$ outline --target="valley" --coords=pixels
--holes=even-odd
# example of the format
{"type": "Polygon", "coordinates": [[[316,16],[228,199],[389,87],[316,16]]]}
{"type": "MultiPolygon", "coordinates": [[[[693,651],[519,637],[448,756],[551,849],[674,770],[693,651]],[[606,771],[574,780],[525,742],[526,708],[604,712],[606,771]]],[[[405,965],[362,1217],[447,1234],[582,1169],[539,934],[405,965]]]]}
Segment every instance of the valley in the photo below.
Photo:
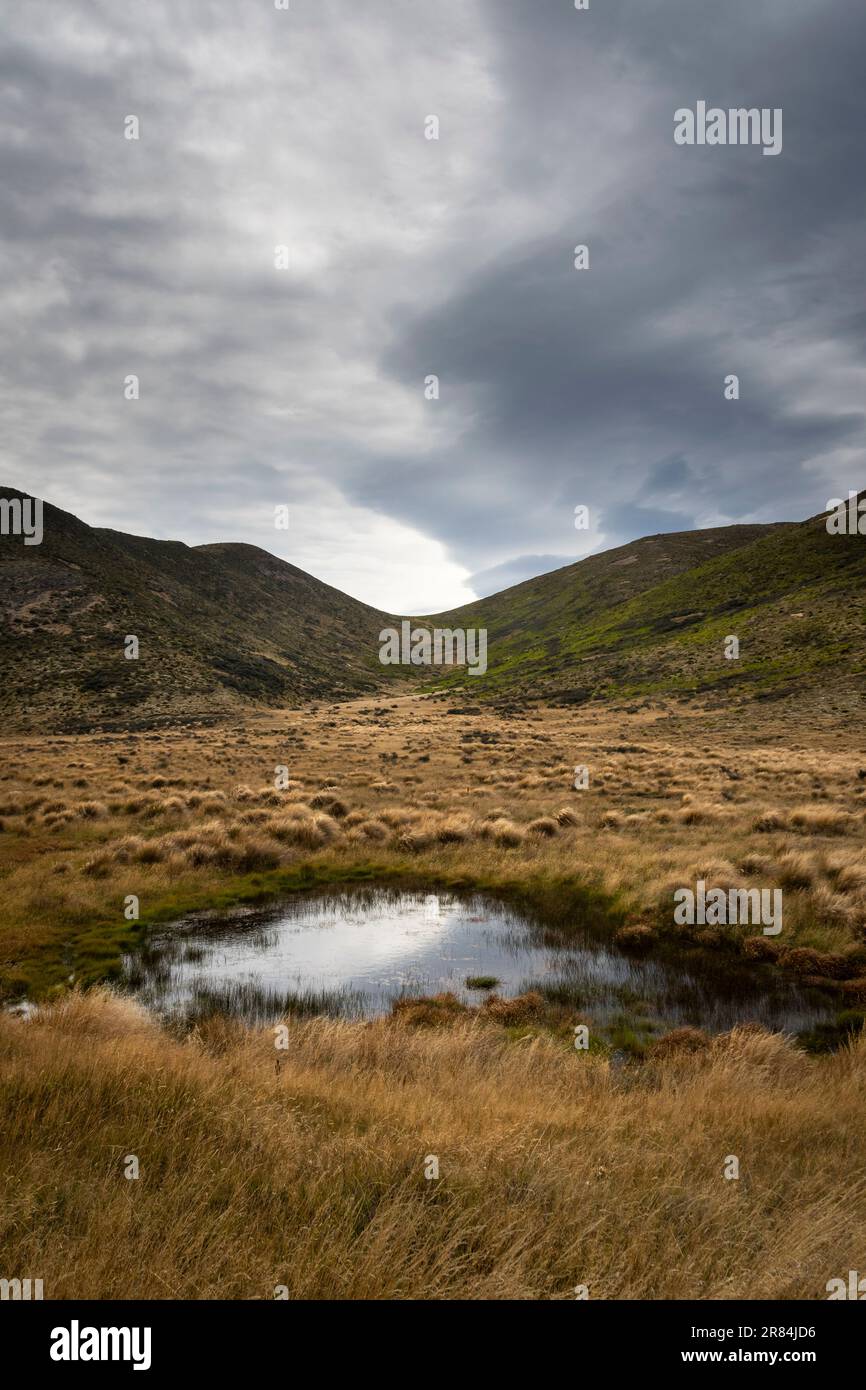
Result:
{"type": "Polygon", "coordinates": [[[822,1298],[828,1270],[853,1262],[864,1223],[866,952],[866,750],[862,738],[860,555],[812,524],[731,535],[652,537],[435,619],[436,627],[487,626],[487,673],[381,666],[376,639],[387,620],[268,556],[96,535],[46,509],[45,554],[4,553],[4,701],[12,714],[0,744],[0,1148],[1,1238],[12,1268],[39,1269],[48,1297],[288,1297],[568,1299],[583,1285],[591,1298],[822,1298]],[[725,902],[784,903],[784,911],[725,921],[725,902]],[[739,630],[748,678],[732,680],[722,638],[739,630]],[[761,573],[760,598],[737,610],[739,587],[761,573]],[[124,662],[121,639],[138,629],[140,659],[124,662]],[[121,1158],[140,1159],[141,1181],[126,1183],[121,1158]],[[724,1176],[731,1153],[742,1166],[738,1183],[724,1176]],[[690,893],[706,911],[676,912],[690,893]],[[131,556],[119,580],[108,557],[131,556]],[[214,1182],[223,1216],[212,1232],[214,1182]],[[592,1193],[592,1222],[575,1193],[592,1193]]]}

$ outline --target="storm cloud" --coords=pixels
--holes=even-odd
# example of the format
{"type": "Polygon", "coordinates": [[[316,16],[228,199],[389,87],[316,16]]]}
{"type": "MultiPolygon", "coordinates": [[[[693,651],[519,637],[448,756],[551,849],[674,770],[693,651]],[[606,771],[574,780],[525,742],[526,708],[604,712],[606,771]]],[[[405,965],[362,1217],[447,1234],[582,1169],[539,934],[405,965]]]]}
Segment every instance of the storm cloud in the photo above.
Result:
{"type": "Polygon", "coordinates": [[[732,522],[802,518],[863,483],[866,314],[863,272],[866,9],[856,0],[594,1],[582,12],[566,0],[289,0],[212,0],[208,3],[22,0],[6,17],[0,59],[2,218],[2,482],[28,489],[97,524],[189,541],[242,540],[264,546],[360,598],[395,612],[433,612],[642,534],[732,522]],[[674,112],[702,100],[720,107],[782,108],[785,146],[775,159],[750,146],[686,147],[674,143],[674,112]],[[590,507],[591,530],[574,529],[574,506],[590,507]],[[274,530],[274,506],[289,506],[289,532],[274,530]],[[589,269],[575,270],[575,246],[589,247],[589,269]],[[728,375],[739,376],[739,400],[724,399],[728,375]],[[128,376],[139,377],[140,399],[124,398],[128,376]],[[123,137],[130,114],[140,123],[137,141],[123,137]],[[287,247],[288,269],[275,267],[275,247],[287,247]]]}

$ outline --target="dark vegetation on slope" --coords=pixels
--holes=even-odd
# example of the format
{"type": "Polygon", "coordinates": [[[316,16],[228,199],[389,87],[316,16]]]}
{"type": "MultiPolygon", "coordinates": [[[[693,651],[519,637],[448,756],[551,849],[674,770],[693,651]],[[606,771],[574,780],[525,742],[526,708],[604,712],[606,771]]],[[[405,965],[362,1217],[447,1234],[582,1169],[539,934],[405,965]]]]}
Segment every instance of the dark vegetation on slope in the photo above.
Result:
{"type": "MultiPolygon", "coordinates": [[[[0,701],[6,718],[27,717],[66,729],[186,716],[227,714],[250,705],[296,705],[321,697],[340,699],[377,688],[383,681],[376,637],[388,617],[255,546],[227,544],[192,547],[95,528],[46,503],[42,545],[25,546],[21,537],[0,537],[0,663],[3,673],[0,701]],[[125,635],[136,634],[141,648],[137,661],[124,658],[125,635]]],[[[0,496],[22,496],[7,488],[0,496]]]]}
{"type": "MultiPolygon", "coordinates": [[[[97,529],[46,503],[43,544],[27,547],[21,537],[0,537],[0,706],[8,725],[40,724],[62,729],[145,726],[164,720],[214,719],[253,707],[297,706],[319,698],[336,700],[422,681],[447,693],[457,686],[481,701],[543,699],[573,704],[602,699],[672,695],[777,699],[842,683],[857,697],[866,687],[866,537],[829,535],[822,516],[799,524],[747,525],[652,536],[591,557],[450,612],[411,621],[445,628],[487,628],[488,671],[470,678],[462,667],[435,671],[380,664],[378,633],[400,620],[369,607],[263,550],[243,544],[185,545],[97,529]],[[725,660],[723,643],[730,634],[740,638],[740,659],[725,660]],[[139,637],[139,660],[124,659],[125,635],[139,637]]],[[[8,487],[0,496],[23,496],[8,487]]]]}

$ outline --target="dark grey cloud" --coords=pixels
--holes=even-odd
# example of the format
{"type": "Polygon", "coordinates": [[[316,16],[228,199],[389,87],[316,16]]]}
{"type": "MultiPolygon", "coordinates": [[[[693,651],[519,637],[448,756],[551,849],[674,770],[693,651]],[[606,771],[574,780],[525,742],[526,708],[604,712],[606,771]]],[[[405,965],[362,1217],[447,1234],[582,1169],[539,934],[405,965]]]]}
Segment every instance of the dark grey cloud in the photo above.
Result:
{"type": "Polygon", "coordinates": [[[862,170],[866,12],[860,0],[736,0],[704,6],[689,0],[620,0],[577,12],[564,0],[373,0],[294,0],[287,14],[260,0],[216,0],[202,8],[158,0],[128,8],[108,0],[26,1],[7,16],[0,54],[2,220],[2,480],[31,489],[99,524],[189,540],[236,539],[262,544],[381,607],[429,612],[648,532],[807,515],[863,481],[866,309],[860,263],[866,207],[862,170]],[[702,99],[713,105],[783,108],[783,153],[770,159],[754,148],[681,148],[673,143],[674,110],[702,99]],[[282,502],[292,510],[289,537],[274,536],[272,512],[282,502]],[[141,377],[141,399],[125,402],[121,384],[130,372],[141,377]],[[574,507],[589,505],[593,531],[574,530],[574,507]],[[141,118],[141,140],[122,139],[127,113],[141,118]],[[590,246],[590,270],[572,268],[577,243],[590,246]],[[274,269],[275,245],[290,247],[290,272],[274,269]],[[740,376],[740,401],[723,398],[727,374],[740,376]],[[439,116],[440,140],[423,138],[427,115],[439,116]],[[424,400],[427,375],[440,377],[440,399],[424,400]]]}

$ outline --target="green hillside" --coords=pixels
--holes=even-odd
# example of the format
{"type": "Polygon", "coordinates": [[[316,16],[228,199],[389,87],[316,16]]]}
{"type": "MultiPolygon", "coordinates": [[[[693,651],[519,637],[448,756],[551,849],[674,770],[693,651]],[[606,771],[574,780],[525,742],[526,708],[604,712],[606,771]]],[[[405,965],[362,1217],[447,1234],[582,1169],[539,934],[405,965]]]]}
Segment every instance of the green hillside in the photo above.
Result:
{"type": "MultiPolygon", "coordinates": [[[[866,537],[828,535],[823,516],[801,523],[767,527],[744,527],[652,537],[590,559],[427,621],[438,626],[471,626],[488,628],[488,673],[468,682],[477,697],[510,694],[579,702],[589,699],[669,693],[693,694],[713,690],[766,697],[796,692],[806,684],[828,678],[863,682],[866,665],[866,537]],[[729,660],[723,655],[726,636],[739,637],[740,659],[729,660]],[[701,537],[707,546],[702,552],[695,544],[701,537]]],[[[447,677],[448,684],[467,683],[462,672],[447,677]]]]}
{"type": "MultiPolygon", "coordinates": [[[[866,675],[866,537],[830,536],[822,516],[799,524],[747,525],[654,536],[599,554],[447,613],[411,621],[414,626],[487,629],[488,671],[471,677],[463,668],[429,670],[380,664],[378,633],[401,620],[370,608],[263,550],[239,543],[190,546],[94,528],[45,503],[43,544],[25,547],[21,536],[0,536],[0,708],[9,727],[43,724],[59,729],[129,727],[167,720],[212,718],[259,707],[293,705],[390,689],[406,680],[432,690],[460,687],[479,700],[547,699],[567,703],[668,694],[772,698],[843,685],[862,692],[866,675]],[[724,658],[725,639],[733,634],[741,641],[738,660],[724,658]],[[124,658],[126,634],[139,638],[139,659],[124,658]]],[[[23,496],[7,488],[0,497],[23,496]]]]}

